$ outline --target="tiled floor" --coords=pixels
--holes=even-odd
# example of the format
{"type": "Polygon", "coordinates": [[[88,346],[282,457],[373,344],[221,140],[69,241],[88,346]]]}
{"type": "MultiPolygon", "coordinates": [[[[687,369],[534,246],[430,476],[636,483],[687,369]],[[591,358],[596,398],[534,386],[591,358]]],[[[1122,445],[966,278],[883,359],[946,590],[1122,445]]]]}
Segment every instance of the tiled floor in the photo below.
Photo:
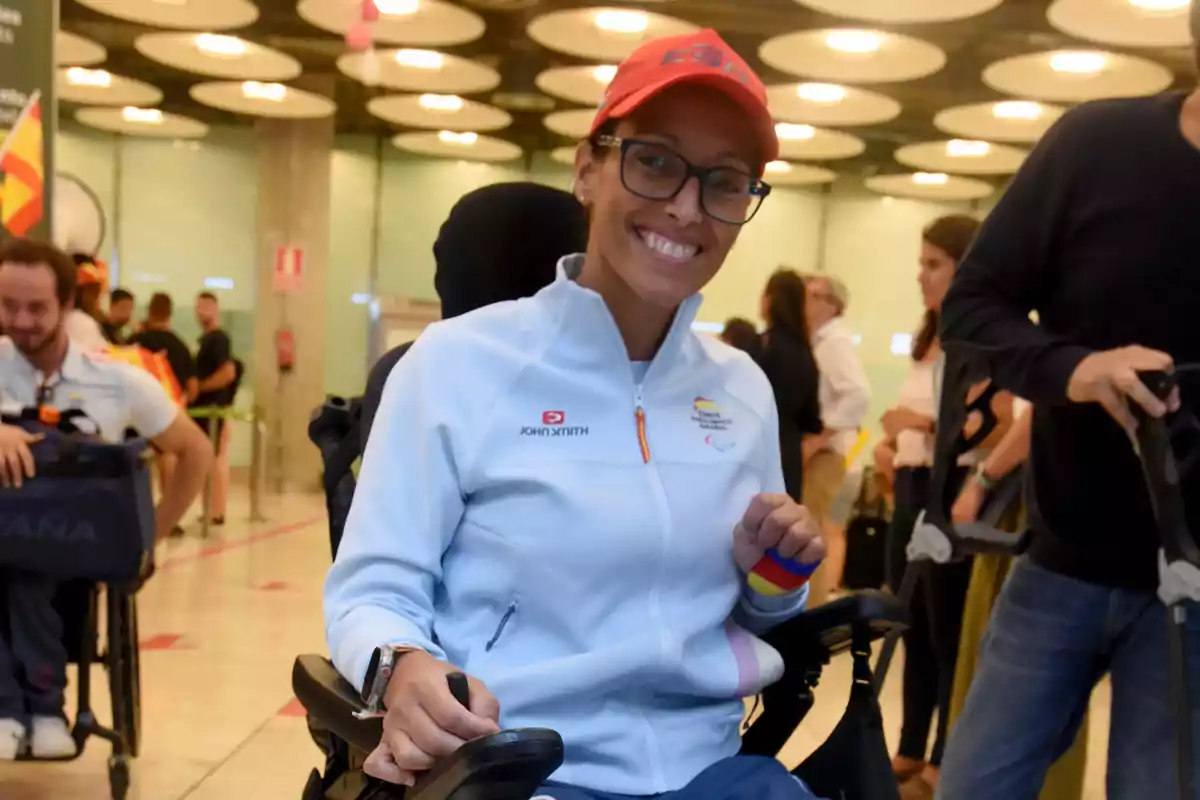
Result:
{"type": "MultiPolygon", "coordinates": [[[[296,715],[290,688],[290,669],[296,653],[323,651],[320,592],[329,557],[322,503],[316,497],[290,496],[269,502],[267,523],[245,524],[245,505],[231,508],[230,523],[203,541],[193,536],[166,546],[159,559],[160,571],[139,596],[143,670],[144,745],[141,757],[134,762],[132,799],[140,800],[298,800],[308,772],[321,761],[301,716],[296,715]]],[[[82,759],[67,764],[0,764],[0,798],[7,800],[105,800],[108,796],[105,743],[92,739],[82,759]]],[[[786,749],[785,760],[795,763],[817,746],[836,724],[850,687],[849,663],[839,658],[823,677],[817,706],[786,749]]],[[[1092,729],[1093,761],[1086,800],[1103,799],[1103,758],[1107,728],[1107,692],[1103,686],[1097,693],[1092,729]]],[[[885,690],[884,709],[890,737],[898,733],[898,662],[885,690]]],[[[100,719],[108,720],[107,691],[99,690],[95,699],[100,719]]]]}

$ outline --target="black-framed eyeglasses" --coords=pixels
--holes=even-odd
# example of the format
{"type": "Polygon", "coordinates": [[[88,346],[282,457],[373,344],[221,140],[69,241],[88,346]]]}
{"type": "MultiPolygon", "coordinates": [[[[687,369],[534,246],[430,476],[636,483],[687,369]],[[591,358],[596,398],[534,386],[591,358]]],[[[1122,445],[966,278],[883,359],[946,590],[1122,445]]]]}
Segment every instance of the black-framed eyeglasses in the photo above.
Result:
{"type": "Polygon", "coordinates": [[[702,167],[694,165],[672,148],[659,142],[605,135],[596,138],[596,145],[604,147],[619,147],[621,156],[620,173],[623,186],[634,195],[651,200],[669,200],[677,196],[693,176],[699,181],[701,210],[710,217],[726,224],[743,225],[752,219],[771,190],[770,185],[746,171],[731,166],[702,167]]]}

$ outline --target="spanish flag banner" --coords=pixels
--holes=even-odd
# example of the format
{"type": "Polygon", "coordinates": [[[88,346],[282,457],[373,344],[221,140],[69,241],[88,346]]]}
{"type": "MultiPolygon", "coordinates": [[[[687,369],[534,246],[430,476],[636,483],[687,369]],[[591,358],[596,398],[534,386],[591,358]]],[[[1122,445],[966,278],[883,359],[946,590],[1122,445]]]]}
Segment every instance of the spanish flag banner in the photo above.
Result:
{"type": "Polygon", "coordinates": [[[164,352],[155,352],[136,346],[112,346],[106,351],[112,358],[146,370],[153,375],[166,392],[177,405],[183,406],[183,393],[164,352]]]}
{"type": "Polygon", "coordinates": [[[3,175],[0,191],[0,223],[12,236],[26,236],[42,221],[43,213],[45,167],[43,144],[43,124],[39,91],[35,91],[0,147],[0,171],[3,175]]]}

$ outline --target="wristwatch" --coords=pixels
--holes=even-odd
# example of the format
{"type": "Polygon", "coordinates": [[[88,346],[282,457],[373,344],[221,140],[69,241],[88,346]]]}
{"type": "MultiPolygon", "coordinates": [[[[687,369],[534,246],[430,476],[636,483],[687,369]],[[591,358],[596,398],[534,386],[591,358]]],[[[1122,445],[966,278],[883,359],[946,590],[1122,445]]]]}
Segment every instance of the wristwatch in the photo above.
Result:
{"type": "Polygon", "coordinates": [[[986,472],[985,463],[981,462],[974,469],[973,479],[978,486],[986,492],[990,492],[994,490],[999,482],[998,479],[990,477],[986,472]]]}
{"type": "Polygon", "coordinates": [[[366,707],[354,716],[364,719],[381,716],[385,713],[384,701],[388,686],[398,657],[411,649],[392,646],[385,646],[376,648],[369,663],[361,691],[361,698],[366,707]]]}

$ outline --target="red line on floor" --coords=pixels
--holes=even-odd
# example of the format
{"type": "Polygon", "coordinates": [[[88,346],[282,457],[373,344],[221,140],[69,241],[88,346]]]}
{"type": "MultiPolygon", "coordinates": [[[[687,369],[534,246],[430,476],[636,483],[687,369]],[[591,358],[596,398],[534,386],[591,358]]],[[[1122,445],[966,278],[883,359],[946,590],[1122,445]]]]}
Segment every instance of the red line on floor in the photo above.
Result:
{"type": "Polygon", "coordinates": [[[144,652],[151,651],[182,650],[195,649],[183,641],[182,634],[168,633],[156,635],[143,640],[139,644],[139,650],[144,652]]]}
{"type": "Polygon", "coordinates": [[[294,533],[307,528],[325,519],[321,516],[256,533],[242,538],[219,542],[195,552],[174,556],[167,559],[157,566],[156,572],[162,572],[238,549],[243,549],[263,541],[294,533]]]}
{"type": "Polygon", "coordinates": [[[298,717],[302,718],[307,716],[307,712],[298,699],[294,698],[278,712],[278,716],[287,717],[298,717]]]}

